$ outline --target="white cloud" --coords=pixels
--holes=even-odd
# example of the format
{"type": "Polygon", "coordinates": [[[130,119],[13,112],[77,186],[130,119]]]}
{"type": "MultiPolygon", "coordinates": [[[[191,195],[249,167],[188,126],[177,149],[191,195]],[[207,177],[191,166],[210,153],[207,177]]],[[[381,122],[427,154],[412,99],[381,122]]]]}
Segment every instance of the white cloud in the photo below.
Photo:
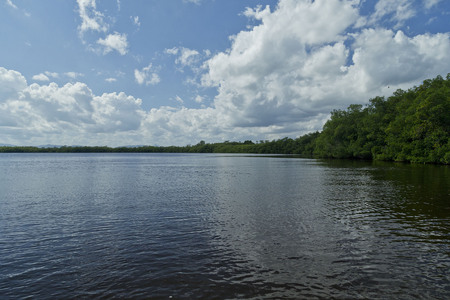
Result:
{"type": "Polygon", "coordinates": [[[59,74],[56,72],[52,72],[46,71],[44,72],[46,76],[54,78],[59,78],[59,74]]]}
{"type": "MultiPolygon", "coordinates": [[[[0,128],[4,143],[24,145],[55,144],[66,144],[105,145],[116,146],[130,144],[150,144],[171,145],[175,144],[184,145],[201,139],[212,140],[241,139],[249,139],[258,137],[252,129],[237,128],[221,122],[225,120],[215,108],[194,109],[166,107],[154,108],[147,112],[142,110],[142,101],[123,93],[107,93],[100,95],[95,95],[86,84],[78,82],[59,86],[55,83],[40,85],[35,83],[28,85],[24,77],[18,72],[0,68],[0,128]]],[[[268,138],[272,134],[269,129],[265,129],[268,138]]]]}
{"type": "Polygon", "coordinates": [[[16,71],[6,69],[0,66],[0,101],[8,99],[12,97],[18,97],[20,91],[24,90],[26,88],[27,84],[25,77],[20,73],[16,71]]]}
{"type": "Polygon", "coordinates": [[[200,60],[200,53],[196,50],[183,47],[175,47],[170,49],[166,49],[165,52],[172,55],[178,55],[178,56],[175,61],[175,63],[180,65],[183,67],[189,66],[190,67],[194,67],[200,60]]]}
{"type": "Polygon", "coordinates": [[[146,74],[142,71],[140,71],[137,69],[135,69],[134,72],[136,82],[141,85],[145,82],[146,78],[146,74]]]}
{"type": "Polygon", "coordinates": [[[197,95],[194,100],[196,101],[194,102],[201,103],[202,103],[204,99],[205,98],[199,95],[197,95]]]}
{"type": "Polygon", "coordinates": [[[76,79],[80,77],[83,77],[84,75],[84,74],[76,72],[66,72],[65,75],[70,78],[72,79],[76,79]]]}
{"type": "Polygon", "coordinates": [[[249,18],[253,18],[257,20],[261,20],[265,17],[271,13],[270,7],[268,4],[263,10],[261,5],[258,5],[257,7],[253,9],[254,8],[247,7],[245,11],[243,13],[245,16],[249,18]]]}
{"type": "Polygon", "coordinates": [[[180,50],[176,47],[169,49],[165,49],[165,53],[166,53],[173,55],[177,55],[179,51],[180,50]]]}
{"type": "Polygon", "coordinates": [[[383,17],[387,16],[391,16],[391,21],[397,22],[396,27],[398,27],[402,25],[404,21],[408,20],[416,14],[412,1],[408,0],[379,0],[375,6],[375,12],[371,17],[370,24],[375,24],[380,21],[383,17]]]}
{"type": "Polygon", "coordinates": [[[177,58],[176,63],[178,63],[184,66],[191,66],[196,61],[195,59],[199,54],[199,52],[195,50],[191,49],[183,48],[180,49],[181,55],[177,58]]]}
{"type": "Polygon", "coordinates": [[[109,26],[104,20],[104,15],[96,9],[96,0],[77,0],[79,7],[79,13],[82,23],[79,27],[79,29],[81,36],[85,32],[90,30],[100,32],[106,32],[109,26]]]}
{"type": "Polygon", "coordinates": [[[207,57],[211,56],[211,51],[208,49],[204,50],[203,49],[204,56],[207,57]]]}
{"type": "MultiPolygon", "coordinates": [[[[50,81],[50,78],[56,79],[60,78],[60,74],[56,72],[52,72],[46,71],[43,73],[41,73],[33,76],[32,79],[36,81],[50,81]]],[[[63,73],[63,75],[71,79],[76,79],[84,76],[84,74],[76,72],[67,72],[63,73]]]]}
{"type": "Polygon", "coordinates": [[[175,100],[181,104],[185,103],[184,102],[182,98],[177,95],[176,94],[175,100]]]}
{"type": "Polygon", "coordinates": [[[194,3],[192,4],[200,5],[200,4],[202,0],[183,0],[184,3],[194,3]]]}
{"type": "MultiPolygon", "coordinates": [[[[425,79],[447,74],[450,69],[450,33],[407,35],[403,31],[384,28],[374,21],[395,17],[395,22],[406,20],[388,7],[377,7],[378,17],[374,17],[362,27],[354,26],[361,22],[357,1],[319,0],[281,0],[274,10],[258,8],[246,10],[246,16],[260,19],[259,25],[238,33],[231,40],[230,48],[209,57],[204,65],[202,81],[203,87],[216,89],[217,93],[211,106],[198,109],[165,106],[144,111],[141,100],[120,92],[95,95],[86,84],[78,82],[59,86],[55,83],[29,85],[23,75],[16,71],[0,68],[0,128],[5,144],[65,144],[110,145],[139,144],[182,145],[199,141],[276,139],[286,136],[295,137],[308,132],[321,129],[332,109],[344,108],[353,103],[366,103],[372,96],[391,95],[396,88],[409,88],[425,79]]],[[[205,56],[195,50],[180,47],[165,50],[167,54],[175,55],[179,66],[200,65],[205,56]]],[[[157,84],[160,80],[157,70],[150,64],[144,68],[133,70],[137,84],[157,84]]],[[[59,73],[43,72],[49,78],[57,78],[59,73]]],[[[197,103],[204,103],[203,95],[193,98],[197,103]]],[[[183,98],[173,98],[182,104],[183,98]]],[[[105,80],[112,82],[116,79],[112,77],[105,80]]]]}
{"type": "MultiPolygon", "coordinates": [[[[11,0],[5,0],[6,5],[7,5],[12,8],[16,10],[18,10],[19,9],[15,3],[11,0]]],[[[22,9],[23,14],[27,17],[30,17],[31,15],[30,13],[25,10],[22,9]]]]}
{"type": "Polygon", "coordinates": [[[423,0],[425,8],[428,9],[429,9],[436,5],[440,2],[442,1],[440,0],[423,0]]]}
{"type": "MultiPolygon", "coordinates": [[[[111,26],[106,20],[112,20],[113,18],[106,16],[101,12],[97,10],[96,0],[77,0],[79,16],[80,16],[82,22],[78,27],[79,36],[83,43],[83,44],[87,44],[87,49],[98,54],[102,53],[105,54],[109,53],[115,50],[122,55],[127,54],[129,45],[127,39],[127,35],[116,32],[107,34],[111,26]],[[96,33],[103,33],[108,35],[104,38],[97,38],[96,45],[92,43],[94,40],[87,42],[84,35],[88,31],[96,33]]],[[[140,25],[138,16],[133,19],[136,25],[140,25]]],[[[120,1],[118,0],[117,3],[117,8],[120,12],[120,1]]]]}
{"type": "MultiPolygon", "coordinates": [[[[203,85],[217,88],[218,94],[214,101],[214,106],[225,119],[224,123],[240,127],[256,127],[261,129],[273,126],[282,126],[288,132],[288,126],[295,126],[299,132],[311,126],[313,120],[320,122],[332,109],[345,107],[352,103],[366,103],[370,97],[387,94],[386,86],[407,88],[426,78],[431,78],[439,74],[446,74],[450,68],[449,34],[423,35],[408,37],[400,31],[396,32],[380,29],[365,29],[354,35],[346,36],[346,28],[350,27],[358,21],[359,16],[357,8],[352,1],[318,0],[313,2],[309,1],[283,0],[279,2],[278,9],[271,13],[266,12],[260,15],[262,23],[249,31],[242,31],[233,38],[231,47],[228,51],[219,53],[207,61],[208,72],[202,78],[203,85]]],[[[314,128],[319,130],[323,124],[315,122],[314,128]]]]}
{"type": "Polygon", "coordinates": [[[6,4],[15,9],[19,9],[18,8],[12,1],[13,0],[6,0],[6,4]]]}
{"type": "Polygon", "coordinates": [[[141,85],[145,83],[145,85],[154,85],[159,83],[160,79],[159,75],[155,72],[151,72],[152,70],[152,65],[151,63],[146,67],[145,67],[141,70],[135,69],[134,72],[136,82],[141,85]]]}
{"type": "Polygon", "coordinates": [[[97,44],[104,46],[104,50],[103,53],[106,54],[114,50],[115,50],[121,54],[121,55],[125,55],[128,51],[128,47],[127,36],[126,34],[120,34],[117,32],[112,33],[114,34],[110,34],[104,39],[101,38],[97,40],[97,44]]]}
{"type": "Polygon", "coordinates": [[[106,78],[105,81],[111,83],[115,82],[118,80],[116,78],[110,77],[111,78],[106,78]]]}
{"type": "Polygon", "coordinates": [[[98,130],[106,132],[125,131],[135,130],[139,129],[141,121],[145,113],[141,108],[142,100],[134,98],[133,96],[129,96],[122,92],[120,93],[105,93],[101,96],[95,96],[92,101],[93,111],[92,118],[95,122],[94,130],[98,130]]]}
{"type": "Polygon", "coordinates": [[[354,45],[355,51],[353,57],[353,65],[349,67],[348,78],[353,78],[363,88],[375,90],[388,85],[393,85],[404,84],[409,85],[421,79],[430,78],[440,74],[444,74],[450,67],[449,57],[450,49],[450,34],[418,35],[412,38],[408,37],[401,31],[394,32],[386,29],[366,29],[356,36],[354,45]]]}
{"type": "Polygon", "coordinates": [[[331,78],[333,74],[341,72],[339,68],[346,63],[346,50],[342,43],[344,30],[358,18],[357,10],[348,2],[334,1],[280,1],[278,9],[272,13],[265,13],[261,25],[254,27],[252,31],[243,31],[234,37],[231,50],[216,55],[207,62],[208,72],[203,78],[203,85],[218,87],[218,94],[215,100],[215,106],[228,118],[227,122],[237,126],[269,126],[275,124],[285,124],[302,120],[309,122],[309,115],[331,111],[331,100],[324,96],[332,93],[326,89],[312,86],[316,84],[320,86],[325,78],[331,78]],[[314,77],[324,78],[315,84],[314,77]],[[337,16],[336,11],[341,12],[337,16]]]}
{"type": "Polygon", "coordinates": [[[132,17],[134,16],[129,17],[132,19],[134,25],[137,25],[135,26],[140,27],[141,24],[138,16],[132,17]]]}
{"type": "Polygon", "coordinates": [[[89,31],[105,32],[108,30],[108,26],[104,19],[104,15],[96,10],[96,0],[77,0],[79,8],[79,13],[82,23],[78,28],[81,36],[84,32],[89,31]]]}
{"type": "Polygon", "coordinates": [[[28,85],[24,77],[18,72],[0,67],[0,128],[5,139],[15,144],[40,144],[45,143],[68,144],[97,144],[103,141],[113,144],[118,142],[114,138],[125,133],[131,137],[139,130],[146,114],[141,107],[142,101],[122,93],[106,93],[96,97],[85,83],[68,83],[62,86],[52,83],[45,85],[34,84],[28,85]]]}
{"type": "Polygon", "coordinates": [[[40,74],[34,75],[32,78],[33,80],[38,81],[49,81],[50,79],[45,74],[41,73],[40,74]]]}
{"type": "Polygon", "coordinates": [[[147,114],[142,124],[142,129],[143,135],[148,137],[157,144],[164,145],[171,145],[175,144],[184,145],[193,143],[194,141],[205,140],[225,140],[232,136],[234,130],[241,133],[239,129],[224,129],[217,126],[221,119],[216,110],[212,108],[200,109],[190,109],[183,107],[179,108],[167,107],[161,107],[157,109],[151,109],[147,114]]]}

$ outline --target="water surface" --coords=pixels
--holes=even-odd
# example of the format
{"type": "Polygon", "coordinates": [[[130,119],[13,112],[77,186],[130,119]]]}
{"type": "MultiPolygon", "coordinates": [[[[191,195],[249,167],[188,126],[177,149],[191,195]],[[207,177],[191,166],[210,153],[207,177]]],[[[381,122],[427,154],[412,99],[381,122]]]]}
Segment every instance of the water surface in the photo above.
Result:
{"type": "Polygon", "coordinates": [[[316,160],[282,157],[191,154],[0,154],[0,299],[30,298],[47,299],[61,298],[252,299],[294,298],[313,299],[444,299],[450,297],[450,174],[449,167],[439,166],[316,160]]]}

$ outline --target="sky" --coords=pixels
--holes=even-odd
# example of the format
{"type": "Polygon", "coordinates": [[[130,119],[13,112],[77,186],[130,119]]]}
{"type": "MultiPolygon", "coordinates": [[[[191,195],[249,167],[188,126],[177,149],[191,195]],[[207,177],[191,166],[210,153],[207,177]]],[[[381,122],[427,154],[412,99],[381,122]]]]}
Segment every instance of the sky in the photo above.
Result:
{"type": "Polygon", "coordinates": [[[444,0],[148,0],[0,0],[0,145],[89,145],[93,146],[156,145],[166,146],[196,144],[202,140],[208,143],[251,140],[255,141],[297,137],[321,129],[333,109],[345,109],[351,104],[367,104],[372,97],[389,96],[398,88],[406,90],[438,75],[445,77],[450,71],[450,0],[444,0]]]}

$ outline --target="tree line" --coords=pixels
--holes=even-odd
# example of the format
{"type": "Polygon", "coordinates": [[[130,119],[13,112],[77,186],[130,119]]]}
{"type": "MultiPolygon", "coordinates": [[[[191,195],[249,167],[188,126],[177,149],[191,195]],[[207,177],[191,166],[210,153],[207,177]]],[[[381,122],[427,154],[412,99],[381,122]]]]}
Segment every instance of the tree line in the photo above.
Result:
{"type": "Polygon", "coordinates": [[[426,80],[419,87],[414,87],[406,91],[400,89],[395,91],[391,97],[377,97],[370,99],[367,105],[352,104],[345,110],[333,110],[330,118],[324,125],[322,130],[304,135],[294,139],[286,137],[278,140],[253,142],[249,140],[242,142],[235,142],[207,143],[201,140],[197,145],[177,146],[141,146],[137,147],[75,146],[49,147],[45,148],[35,147],[0,147],[0,152],[40,152],[44,153],[123,152],[167,153],[243,153],[276,154],[295,154],[307,157],[360,159],[373,160],[398,161],[420,163],[450,164],[450,72],[445,79],[441,76],[426,80]]]}

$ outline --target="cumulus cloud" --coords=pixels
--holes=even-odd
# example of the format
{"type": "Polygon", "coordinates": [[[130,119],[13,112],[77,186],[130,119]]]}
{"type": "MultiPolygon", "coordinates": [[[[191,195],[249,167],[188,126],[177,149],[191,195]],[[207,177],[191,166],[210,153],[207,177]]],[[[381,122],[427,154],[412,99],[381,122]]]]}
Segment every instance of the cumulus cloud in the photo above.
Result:
{"type": "Polygon", "coordinates": [[[108,30],[108,24],[104,20],[104,15],[96,9],[96,0],[77,0],[79,8],[79,14],[82,21],[81,25],[78,27],[80,35],[83,35],[86,31],[90,31],[105,32],[108,30]]]}
{"type": "MultiPolygon", "coordinates": [[[[86,32],[102,33],[104,34],[108,33],[110,26],[106,20],[108,19],[103,13],[97,10],[96,0],[77,0],[79,15],[82,21],[78,28],[80,38],[84,44],[88,44],[86,48],[98,54],[103,53],[104,55],[114,51],[116,51],[122,55],[127,54],[129,45],[127,39],[127,35],[116,32],[107,34],[105,38],[98,38],[96,41],[96,45],[86,41],[84,36],[86,32]]],[[[138,17],[134,17],[134,21],[136,25],[140,25],[138,17]]],[[[120,0],[117,3],[118,10],[120,11],[120,0]]]]}
{"type": "Polygon", "coordinates": [[[235,36],[230,50],[216,55],[207,61],[208,73],[204,75],[202,81],[205,86],[214,86],[218,88],[218,94],[215,100],[215,107],[228,117],[227,122],[237,126],[255,126],[259,127],[285,124],[301,120],[308,122],[310,117],[322,113],[324,109],[329,111],[335,98],[334,91],[325,86],[325,80],[334,80],[334,76],[341,74],[340,67],[346,64],[348,52],[343,43],[343,33],[358,17],[357,9],[350,2],[332,1],[281,1],[275,12],[261,14],[262,23],[249,31],[243,31],[235,36]],[[341,12],[337,16],[336,11],[341,12]]]}
{"type": "Polygon", "coordinates": [[[83,77],[84,75],[84,74],[76,72],[66,72],[65,75],[70,78],[72,79],[76,79],[80,77],[83,77]]]}
{"type": "Polygon", "coordinates": [[[108,133],[118,131],[127,131],[139,129],[141,120],[145,113],[141,108],[142,100],[134,98],[133,96],[129,96],[122,92],[118,93],[105,93],[101,96],[95,96],[92,101],[93,111],[92,118],[95,122],[95,126],[94,130],[100,130],[108,133]]]}
{"type": "Polygon", "coordinates": [[[183,47],[173,47],[175,48],[167,49],[164,51],[168,54],[169,54],[177,56],[175,63],[182,66],[182,67],[186,67],[187,66],[193,68],[200,60],[200,53],[196,50],[183,47]]]}
{"type": "MultiPolygon", "coordinates": [[[[368,22],[362,25],[358,1],[318,0],[281,0],[273,11],[268,8],[257,7],[243,12],[247,17],[260,20],[259,24],[238,33],[230,39],[230,49],[209,56],[205,62],[201,82],[204,88],[215,89],[217,93],[211,106],[197,109],[183,107],[181,96],[177,107],[165,106],[144,111],[141,100],[120,92],[95,95],[86,84],[77,82],[59,86],[55,83],[29,85],[23,75],[16,71],[0,68],[0,124],[5,143],[38,144],[52,143],[81,144],[106,144],[110,145],[137,144],[183,145],[197,141],[244,140],[274,139],[286,136],[295,137],[308,132],[321,129],[331,110],[346,107],[353,103],[366,103],[371,97],[390,94],[398,88],[407,88],[440,74],[445,76],[450,68],[450,33],[410,35],[400,30],[387,28],[368,22]]],[[[193,49],[178,48],[166,49],[166,54],[175,55],[178,65],[202,64],[202,54],[193,49]]],[[[161,80],[153,66],[133,70],[137,84],[156,84],[161,80]]],[[[405,19],[408,14],[399,15],[383,0],[371,20],[393,17],[398,22],[405,19]]],[[[193,100],[203,104],[203,96],[198,96],[193,100]]],[[[396,4],[408,6],[402,0],[395,0],[396,4]]],[[[51,79],[50,72],[42,73],[51,79]]]]}
{"type": "Polygon", "coordinates": [[[117,32],[112,33],[114,34],[110,34],[104,39],[101,38],[97,40],[97,44],[101,45],[105,48],[104,49],[103,53],[106,54],[114,50],[115,50],[121,54],[121,55],[125,55],[128,51],[128,46],[127,35],[125,34],[121,34],[117,32]]]}
{"type": "Polygon", "coordinates": [[[111,83],[115,82],[118,80],[116,78],[110,77],[111,78],[106,78],[105,81],[111,83]]]}
{"type": "Polygon", "coordinates": [[[35,83],[28,85],[23,75],[16,71],[0,68],[0,127],[6,138],[11,141],[15,138],[17,144],[17,137],[23,138],[21,144],[36,144],[49,142],[60,143],[80,143],[93,144],[88,136],[96,137],[108,134],[106,138],[110,140],[112,136],[125,132],[132,133],[139,129],[144,118],[145,114],[141,107],[142,101],[123,93],[105,93],[99,96],[94,94],[85,83],[70,83],[60,86],[53,82],[47,85],[40,85],[35,83]]]}
{"type": "Polygon", "coordinates": [[[253,18],[257,20],[262,20],[263,18],[271,13],[270,8],[270,7],[268,4],[263,10],[261,5],[259,5],[255,8],[247,7],[245,11],[244,10],[243,15],[249,18],[253,18]]]}
{"type": "Polygon", "coordinates": [[[191,109],[184,107],[176,108],[165,106],[159,108],[151,109],[144,118],[142,129],[143,135],[149,137],[157,143],[163,145],[171,145],[175,144],[184,145],[203,139],[209,140],[214,139],[228,139],[232,130],[225,128],[220,128],[214,125],[221,121],[221,117],[217,114],[217,110],[212,108],[198,109],[191,109]]]}
{"type": "MultiPolygon", "coordinates": [[[[41,73],[33,76],[32,79],[36,81],[50,81],[50,78],[56,79],[60,78],[60,74],[56,72],[52,72],[46,71],[43,73],[41,73]]],[[[72,72],[66,72],[62,74],[63,76],[61,77],[67,77],[71,79],[76,79],[84,76],[84,74],[76,72],[70,71],[72,72]]]]}
{"type": "MultiPolygon", "coordinates": [[[[335,108],[342,108],[351,103],[367,102],[370,97],[385,94],[387,86],[407,87],[425,78],[430,78],[448,71],[450,67],[449,55],[450,51],[449,34],[428,34],[408,37],[401,31],[368,28],[352,35],[345,34],[346,29],[356,23],[359,18],[357,7],[352,1],[304,1],[286,0],[279,3],[277,10],[270,12],[269,8],[252,10],[246,9],[246,15],[262,19],[261,24],[248,31],[242,31],[233,38],[231,47],[228,51],[219,53],[207,61],[208,72],[202,78],[203,86],[217,87],[218,93],[214,102],[216,108],[226,119],[226,123],[242,127],[253,127],[284,126],[295,124],[298,129],[311,128],[311,120],[320,120],[335,108]]],[[[314,129],[320,129],[323,124],[317,123],[314,129]]],[[[385,7],[386,14],[389,9],[384,6],[379,6],[378,11],[385,7]]]]}
{"type": "Polygon", "coordinates": [[[44,74],[49,77],[55,78],[59,78],[59,74],[56,72],[45,71],[44,74]]]}
{"type": "MultiPolygon", "coordinates": [[[[117,146],[127,144],[157,144],[166,145],[191,143],[202,138],[207,139],[225,139],[246,137],[247,133],[237,128],[225,124],[217,126],[224,120],[215,108],[195,109],[166,107],[154,108],[147,112],[142,109],[142,100],[123,93],[105,93],[101,95],[95,95],[87,85],[80,82],[70,83],[60,86],[53,82],[46,85],[42,85],[35,83],[29,85],[23,75],[16,71],[0,68],[0,126],[3,142],[22,145],[57,144],[67,144],[106,145],[117,146]]],[[[255,138],[254,133],[250,135],[255,138]]]]}
{"type": "Polygon", "coordinates": [[[148,66],[140,70],[136,69],[134,71],[135,79],[138,84],[143,85],[141,84],[150,85],[155,85],[159,83],[160,79],[159,75],[155,72],[150,72],[153,70],[151,62],[148,66]]]}
{"type": "Polygon", "coordinates": [[[12,97],[18,96],[18,93],[26,88],[27,84],[25,77],[20,73],[16,71],[6,69],[0,66],[0,101],[8,99],[12,97]]]}
{"type": "Polygon", "coordinates": [[[33,80],[38,81],[49,81],[50,79],[45,74],[41,73],[40,74],[34,75],[32,78],[33,80]]]}
{"type": "Polygon", "coordinates": [[[195,62],[195,58],[199,55],[199,52],[193,49],[181,48],[180,53],[181,51],[181,55],[177,58],[176,63],[178,63],[184,66],[190,66],[195,62]]]}
{"type": "Polygon", "coordinates": [[[177,55],[179,51],[180,50],[176,47],[169,49],[165,49],[165,52],[172,55],[177,55]]]}
{"type": "Polygon", "coordinates": [[[386,85],[411,84],[419,79],[435,77],[438,74],[445,74],[446,70],[449,70],[448,54],[450,50],[450,37],[449,33],[432,35],[430,34],[418,35],[412,38],[407,36],[401,31],[393,32],[395,31],[384,29],[365,29],[355,37],[354,47],[355,51],[352,59],[354,63],[348,69],[347,78],[361,79],[357,82],[368,89],[378,89],[386,85]]]}

